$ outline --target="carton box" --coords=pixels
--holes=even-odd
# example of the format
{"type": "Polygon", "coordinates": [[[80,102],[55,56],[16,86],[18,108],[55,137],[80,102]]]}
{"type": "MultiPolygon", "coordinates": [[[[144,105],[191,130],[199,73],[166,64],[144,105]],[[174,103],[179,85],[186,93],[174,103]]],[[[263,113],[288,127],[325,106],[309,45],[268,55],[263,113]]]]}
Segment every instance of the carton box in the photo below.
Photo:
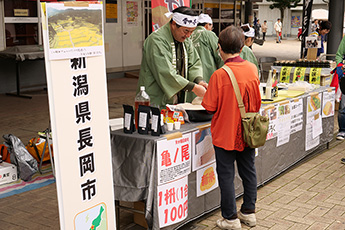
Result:
{"type": "Polygon", "coordinates": [[[6,162],[2,162],[1,164],[0,162],[0,185],[12,182],[17,180],[18,179],[17,174],[17,167],[14,165],[6,162]]]}
{"type": "MultiPolygon", "coordinates": [[[[148,227],[144,214],[139,214],[141,213],[134,212],[134,223],[135,223],[147,229],[148,229],[148,227]]],[[[141,201],[137,202],[134,202],[134,209],[140,211],[145,211],[145,203],[141,201]]]]}

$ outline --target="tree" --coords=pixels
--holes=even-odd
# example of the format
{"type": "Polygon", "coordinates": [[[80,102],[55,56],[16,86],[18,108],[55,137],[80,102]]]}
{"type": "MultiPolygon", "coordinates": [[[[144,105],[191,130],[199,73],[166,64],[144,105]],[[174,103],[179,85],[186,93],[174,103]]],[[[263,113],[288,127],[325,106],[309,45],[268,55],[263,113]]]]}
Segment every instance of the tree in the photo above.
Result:
{"type": "Polygon", "coordinates": [[[280,10],[281,20],[282,24],[283,22],[284,14],[284,10],[287,8],[292,8],[297,6],[297,4],[302,0],[267,0],[267,2],[274,2],[269,6],[271,10],[272,9],[276,8],[280,10]]]}

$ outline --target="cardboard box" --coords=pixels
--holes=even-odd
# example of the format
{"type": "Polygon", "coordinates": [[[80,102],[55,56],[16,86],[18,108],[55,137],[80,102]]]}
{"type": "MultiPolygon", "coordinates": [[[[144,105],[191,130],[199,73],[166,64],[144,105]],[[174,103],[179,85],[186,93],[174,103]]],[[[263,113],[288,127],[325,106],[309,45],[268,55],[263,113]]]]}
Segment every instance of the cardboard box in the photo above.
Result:
{"type": "Polygon", "coordinates": [[[332,79],[332,75],[330,74],[326,74],[328,75],[321,75],[320,85],[323,86],[330,86],[331,81],[332,79]]]}
{"type": "MultiPolygon", "coordinates": [[[[148,227],[144,214],[142,214],[134,212],[134,223],[135,223],[147,229],[148,229],[148,227]]],[[[137,202],[134,202],[134,209],[138,210],[139,211],[145,211],[145,203],[141,201],[137,202]]]]}
{"type": "Polygon", "coordinates": [[[17,167],[14,165],[6,162],[2,162],[1,164],[0,162],[0,185],[12,182],[17,180],[18,179],[17,174],[17,167]]]}

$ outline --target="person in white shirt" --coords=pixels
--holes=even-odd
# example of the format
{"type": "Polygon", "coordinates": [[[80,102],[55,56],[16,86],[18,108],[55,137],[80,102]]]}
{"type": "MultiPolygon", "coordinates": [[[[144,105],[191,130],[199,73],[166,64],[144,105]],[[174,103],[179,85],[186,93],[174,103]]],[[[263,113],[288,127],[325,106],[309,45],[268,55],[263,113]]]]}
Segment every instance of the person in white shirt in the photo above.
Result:
{"type": "Polygon", "coordinates": [[[274,28],[276,32],[276,43],[281,43],[281,36],[282,28],[282,24],[280,20],[280,19],[279,17],[274,25],[274,28]]]}

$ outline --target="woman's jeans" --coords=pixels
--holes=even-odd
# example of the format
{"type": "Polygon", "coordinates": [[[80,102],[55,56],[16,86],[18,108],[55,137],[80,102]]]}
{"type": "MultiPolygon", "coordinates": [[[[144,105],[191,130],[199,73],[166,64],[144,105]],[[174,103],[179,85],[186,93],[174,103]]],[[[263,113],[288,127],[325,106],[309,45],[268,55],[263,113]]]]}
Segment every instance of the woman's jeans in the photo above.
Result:
{"type": "Polygon", "coordinates": [[[241,210],[248,210],[251,212],[255,212],[255,205],[257,197],[257,181],[255,165],[255,149],[246,148],[241,152],[233,150],[234,151],[230,151],[214,146],[216,155],[216,162],[218,178],[221,194],[221,208],[222,216],[226,219],[233,219],[237,217],[234,181],[235,173],[235,167],[234,163],[236,160],[238,172],[242,180],[244,190],[243,201],[242,205],[241,210]]]}

